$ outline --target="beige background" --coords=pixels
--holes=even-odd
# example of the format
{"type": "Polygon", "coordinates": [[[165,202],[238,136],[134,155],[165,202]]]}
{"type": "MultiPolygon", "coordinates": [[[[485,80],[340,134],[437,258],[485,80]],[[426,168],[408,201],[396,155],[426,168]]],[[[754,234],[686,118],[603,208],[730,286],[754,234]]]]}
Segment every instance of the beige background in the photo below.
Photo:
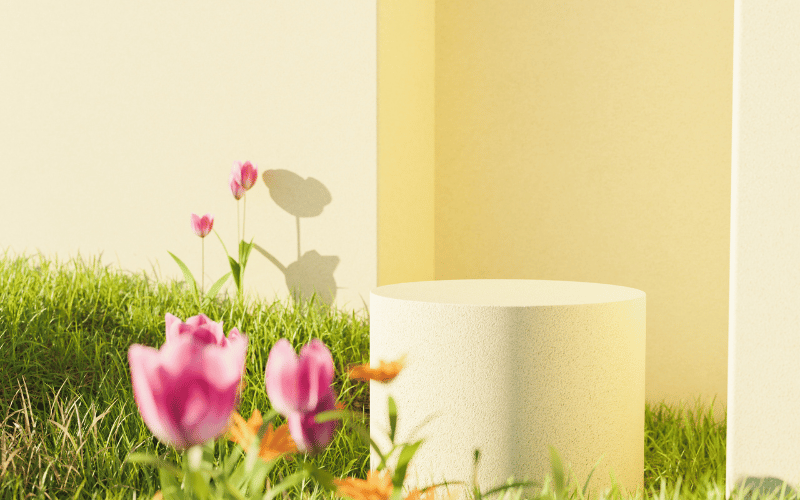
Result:
{"type": "MultiPolygon", "coordinates": [[[[152,274],[151,263],[164,278],[184,279],[167,250],[181,258],[200,282],[202,241],[190,230],[190,213],[215,215],[214,228],[237,260],[237,204],[227,185],[232,162],[250,160],[259,166],[259,181],[246,195],[245,234],[274,258],[274,262],[253,250],[245,273],[245,289],[268,299],[288,295],[287,274],[305,287],[335,285],[336,302],[360,309],[376,282],[376,212],[376,179],[376,5],[359,2],[108,2],[91,0],[67,4],[34,1],[4,4],[0,20],[0,212],[14,215],[3,217],[3,248],[10,246],[14,252],[56,254],[61,258],[103,255],[103,263],[152,274]],[[275,191],[268,189],[260,174],[269,169],[285,170],[275,191]],[[270,196],[289,199],[285,209],[270,196]],[[295,217],[304,208],[317,216],[295,217]],[[319,181],[314,185],[302,182],[309,177],[319,181]]],[[[223,247],[213,232],[205,240],[205,288],[230,270],[223,247]]]]}
{"type": "MultiPolygon", "coordinates": [[[[39,249],[66,257],[105,250],[104,262],[144,271],[157,259],[163,277],[182,278],[167,249],[179,256],[199,276],[200,240],[189,230],[189,212],[216,214],[216,227],[230,251],[235,243],[236,206],[226,184],[231,161],[251,159],[259,165],[319,179],[333,198],[318,217],[300,218],[301,249],[340,259],[333,272],[338,307],[361,309],[376,285],[436,279],[504,278],[585,281],[633,287],[647,292],[647,401],[715,401],[717,421],[726,403],[729,257],[733,5],[729,2],[581,2],[475,1],[365,2],[347,2],[156,3],[83,2],[68,8],[33,1],[5,7],[0,20],[0,59],[8,69],[0,74],[0,189],[4,244],[17,252],[39,249]]],[[[246,233],[285,265],[297,260],[297,220],[271,198],[262,180],[248,193],[246,233]]],[[[246,288],[269,297],[288,294],[284,273],[255,251],[245,277],[246,288]]],[[[220,243],[213,234],[206,239],[206,286],[228,270],[220,243]]]]}

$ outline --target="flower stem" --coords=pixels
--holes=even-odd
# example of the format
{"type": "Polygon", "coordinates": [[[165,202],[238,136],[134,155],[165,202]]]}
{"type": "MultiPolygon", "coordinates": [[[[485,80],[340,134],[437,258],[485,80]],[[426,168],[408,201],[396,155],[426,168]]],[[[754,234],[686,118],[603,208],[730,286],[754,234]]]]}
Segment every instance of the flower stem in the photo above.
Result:
{"type": "Polygon", "coordinates": [[[189,461],[190,471],[196,471],[200,469],[200,465],[203,455],[203,450],[200,445],[196,445],[191,447],[187,450],[187,457],[189,461]]]}
{"type": "Polygon", "coordinates": [[[204,290],[204,238],[202,238],[201,241],[202,248],[201,279],[201,295],[203,294],[204,290]]]}
{"type": "MultiPolygon", "coordinates": [[[[246,214],[246,190],[243,195],[243,206],[242,229],[242,237],[241,241],[244,242],[244,234],[246,214]]],[[[240,268],[240,278],[239,282],[240,290],[240,296],[243,289],[243,268],[240,268]]],[[[240,251],[240,267],[242,264],[242,256],[240,251]]]]}

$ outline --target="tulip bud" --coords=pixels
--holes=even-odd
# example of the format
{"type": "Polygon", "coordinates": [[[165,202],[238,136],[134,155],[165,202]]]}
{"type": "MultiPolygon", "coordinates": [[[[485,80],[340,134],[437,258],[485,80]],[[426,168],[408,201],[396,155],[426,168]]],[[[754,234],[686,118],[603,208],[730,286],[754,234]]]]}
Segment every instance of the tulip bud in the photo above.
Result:
{"type": "Polygon", "coordinates": [[[315,417],[319,413],[335,409],[336,394],[332,386],[334,371],[332,356],[326,345],[316,338],[302,348],[299,360],[289,341],[281,338],[273,347],[268,357],[266,369],[266,389],[272,407],[287,418],[291,435],[299,450],[314,453],[319,451],[329,443],[337,425],[337,420],[315,423],[315,417]]]}
{"type": "Polygon", "coordinates": [[[203,237],[207,236],[209,234],[213,227],[214,218],[210,214],[206,214],[201,218],[192,212],[191,217],[191,225],[193,230],[198,236],[203,237]]]}
{"type": "Polygon", "coordinates": [[[246,162],[234,162],[232,169],[232,177],[240,186],[246,190],[249,190],[255,183],[257,179],[257,166],[248,161],[246,162]]]}
{"type": "Polygon", "coordinates": [[[236,182],[234,174],[232,173],[229,180],[229,183],[231,191],[236,200],[241,199],[244,194],[246,190],[237,182],[236,182]]]}

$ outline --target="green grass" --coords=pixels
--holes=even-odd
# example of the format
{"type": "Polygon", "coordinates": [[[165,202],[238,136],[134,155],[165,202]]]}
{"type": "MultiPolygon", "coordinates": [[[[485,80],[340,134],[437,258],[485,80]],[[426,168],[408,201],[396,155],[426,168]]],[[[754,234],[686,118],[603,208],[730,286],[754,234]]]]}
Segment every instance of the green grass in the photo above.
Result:
{"type": "MultiPolygon", "coordinates": [[[[165,342],[164,317],[168,311],[183,320],[200,313],[184,282],[154,282],[139,274],[112,272],[97,259],[87,266],[81,259],[62,265],[40,258],[37,266],[27,257],[9,259],[7,250],[0,264],[0,382],[0,409],[4,409],[0,438],[0,500],[34,498],[150,498],[160,487],[156,468],[123,462],[131,451],[150,453],[180,464],[181,456],[155,439],[141,420],[133,397],[127,353],[133,342],[157,348],[165,342]]],[[[270,408],[263,380],[267,354],[278,338],[287,338],[296,347],[319,337],[330,349],[335,363],[335,388],[341,402],[361,416],[360,422],[369,428],[369,383],[348,380],[347,367],[369,363],[369,317],[361,318],[322,305],[249,302],[243,305],[224,299],[219,299],[202,311],[214,321],[221,321],[226,334],[235,326],[249,337],[245,390],[239,412],[247,418],[255,407],[265,414],[270,408]]],[[[724,498],[725,462],[725,425],[713,422],[712,412],[673,410],[662,403],[656,410],[645,406],[645,486],[648,498],[677,498],[676,485],[681,499],[724,498]]],[[[369,466],[369,448],[351,430],[340,426],[327,450],[310,461],[336,476],[365,479],[369,466]]],[[[544,486],[512,490],[509,498],[555,498],[549,477],[534,479],[544,486]]],[[[285,498],[324,499],[331,498],[307,482],[285,498]]],[[[272,485],[294,472],[295,466],[281,459],[269,475],[272,485]]],[[[233,443],[217,444],[217,456],[232,452],[233,443]]],[[[577,499],[585,478],[566,493],[577,499]]],[[[624,498],[615,490],[610,498],[624,498]]],[[[497,485],[480,485],[484,491],[497,485]]],[[[280,415],[275,424],[286,423],[280,415]]]]}

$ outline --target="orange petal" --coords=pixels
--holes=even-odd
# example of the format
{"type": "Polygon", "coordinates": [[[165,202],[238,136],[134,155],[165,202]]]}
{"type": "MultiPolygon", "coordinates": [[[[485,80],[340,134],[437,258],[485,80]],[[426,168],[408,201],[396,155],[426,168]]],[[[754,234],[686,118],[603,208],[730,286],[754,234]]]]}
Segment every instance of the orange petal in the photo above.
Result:
{"type": "Polygon", "coordinates": [[[406,354],[398,360],[390,363],[381,360],[379,368],[370,368],[368,364],[355,366],[349,370],[348,374],[351,379],[374,380],[381,382],[391,381],[401,371],[405,364],[406,354]]]}
{"type": "Polygon", "coordinates": [[[247,423],[236,411],[232,415],[233,424],[230,427],[228,439],[240,444],[246,452],[253,437],[255,437],[263,422],[259,410],[255,409],[247,423]]]}
{"type": "MultiPolygon", "coordinates": [[[[259,456],[266,461],[272,460],[282,454],[298,453],[299,451],[290,434],[287,424],[282,425],[273,431],[272,427],[272,423],[270,423],[262,440],[260,449],[259,456]]],[[[293,457],[287,456],[285,457],[291,460],[293,457]]]]}
{"type": "Polygon", "coordinates": [[[237,412],[233,412],[229,422],[228,432],[226,437],[230,440],[246,446],[242,442],[248,441],[249,428],[243,418],[237,412]]]}
{"type": "MultiPolygon", "coordinates": [[[[289,432],[287,423],[273,430],[273,424],[269,423],[260,444],[259,455],[263,460],[268,461],[273,459],[284,453],[296,453],[299,451],[289,432]]],[[[238,426],[231,430],[233,440],[241,445],[244,450],[247,451],[252,440],[257,434],[263,423],[263,419],[258,409],[254,409],[249,420],[246,423],[237,413],[234,417],[238,426]]],[[[288,459],[293,459],[287,456],[288,459]]]]}
{"type": "Polygon", "coordinates": [[[368,472],[368,476],[367,480],[362,480],[355,478],[347,478],[343,480],[333,479],[333,483],[337,488],[337,494],[340,496],[346,496],[356,500],[371,500],[386,499],[390,498],[393,487],[391,481],[391,475],[386,471],[378,471],[374,470],[368,472]]]}
{"type": "MultiPolygon", "coordinates": [[[[391,497],[393,490],[392,477],[392,473],[387,470],[380,471],[376,470],[370,470],[366,481],[355,478],[347,478],[343,480],[333,479],[334,484],[337,488],[337,494],[340,496],[345,496],[355,500],[387,500],[391,497]]],[[[412,499],[413,491],[406,500],[412,499]]],[[[425,499],[433,500],[433,496],[429,496],[425,499]]]]}

